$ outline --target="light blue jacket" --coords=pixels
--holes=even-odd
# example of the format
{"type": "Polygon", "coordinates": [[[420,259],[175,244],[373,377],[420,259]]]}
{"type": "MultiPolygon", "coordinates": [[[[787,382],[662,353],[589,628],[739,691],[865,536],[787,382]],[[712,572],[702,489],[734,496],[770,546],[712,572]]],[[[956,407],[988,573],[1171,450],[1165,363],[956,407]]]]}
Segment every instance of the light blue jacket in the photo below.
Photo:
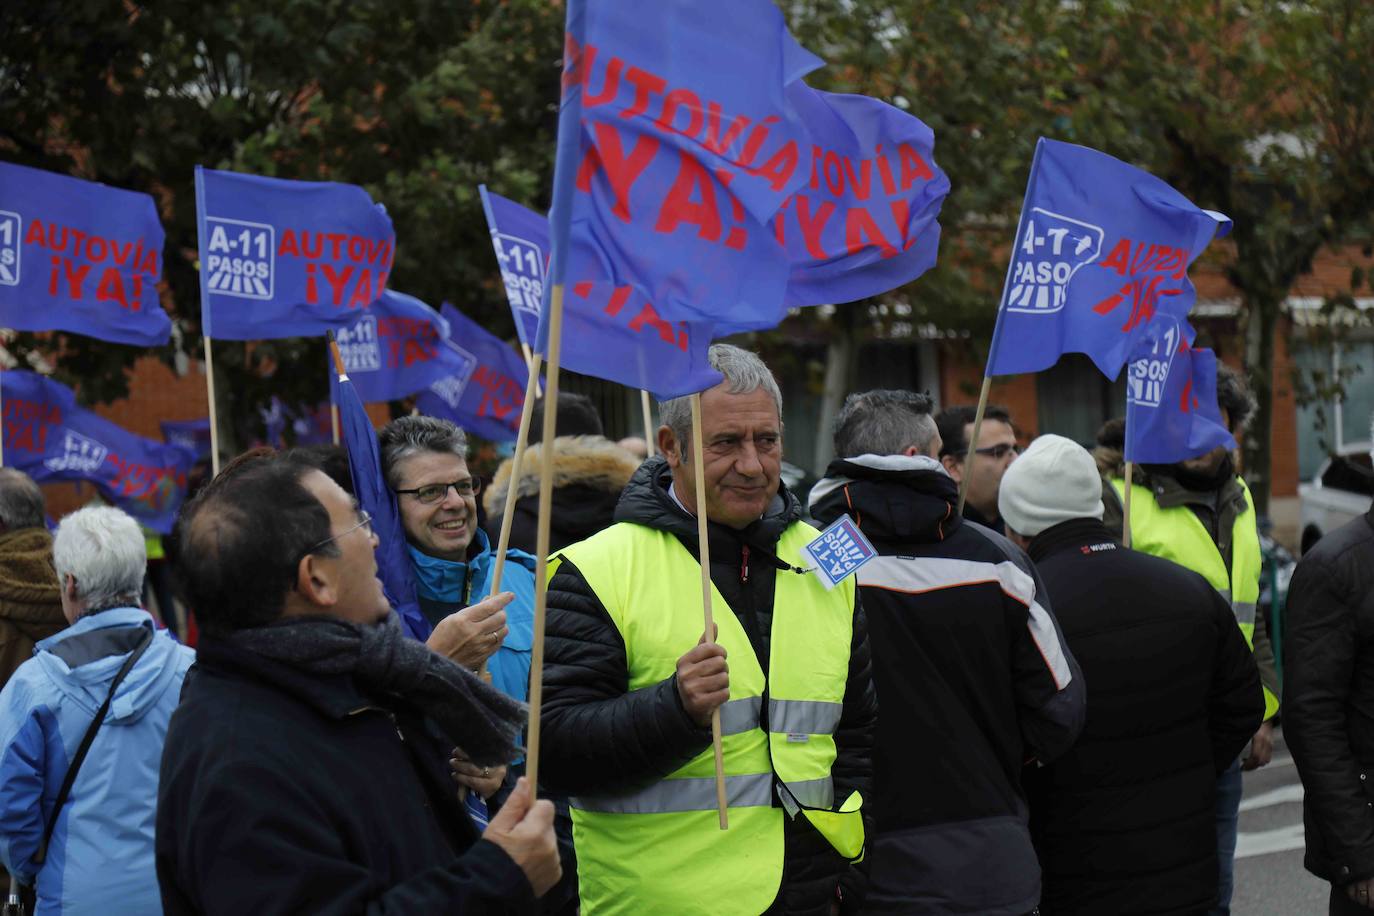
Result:
{"type": "MultiPolygon", "coordinates": [[[[527,699],[532,643],[535,557],[522,551],[509,549],[504,569],[502,590],[512,592],[516,598],[505,609],[509,632],[501,646],[488,662],[493,684],[504,693],[523,702],[527,699]]],[[[430,556],[407,544],[416,578],[417,594],[426,613],[441,608],[444,616],[488,597],[495,555],[486,532],[479,528],[475,532],[478,550],[466,563],[446,560],[430,556]]]]}
{"type": "Polygon", "coordinates": [[[87,615],[65,630],[36,644],[34,657],[22,664],[0,693],[0,862],[28,885],[37,878],[37,914],[112,913],[162,913],[154,860],[154,828],[161,754],[170,716],[178,703],[182,681],[195,655],[156,627],[150,614],[138,608],[118,608],[87,615]],[[44,865],[37,869],[32,861],[69,764],[119,668],[140,639],[142,629],[154,630],[154,639],[120,685],[57,820],[44,865]]]}

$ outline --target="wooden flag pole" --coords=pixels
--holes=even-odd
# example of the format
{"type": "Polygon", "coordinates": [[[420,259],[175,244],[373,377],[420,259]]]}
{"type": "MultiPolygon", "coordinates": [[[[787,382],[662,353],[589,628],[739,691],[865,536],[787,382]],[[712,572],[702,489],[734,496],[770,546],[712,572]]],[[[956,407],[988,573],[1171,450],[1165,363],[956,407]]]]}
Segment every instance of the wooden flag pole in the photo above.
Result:
{"type": "MultiPolygon", "coordinates": [[[[695,495],[703,598],[704,634],[708,640],[714,641],[713,630],[712,585],[710,575],[710,562],[704,472],[701,401],[701,393],[693,393],[691,397],[693,436],[692,444],[695,479],[695,495]]],[[[720,829],[728,830],[727,799],[723,769],[723,758],[720,707],[712,711],[711,726],[715,768],[715,777],[720,829]]]]}
{"type": "Polygon", "coordinates": [[[645,432],[645,438],[647,446],[647,458],[656,456],[655,430],[653,423],[652,409],[649,392],[641,389],[640,393],[645,432]]]}
{"type": "Polygon", "coordinates": [[[1129,549],[1132,544],[1131,521],[1131,499],[1133,468],[1133,462],[1126,461],[1124,479],[1125,483],[1123,501],[1123,525],[1122,538],[1123,546],[1129,549]]]}
{"type": "Polygon", "coordinates": [[[341,441],[340,436],[340,415],[339,408],[337,403],[331,403],[330,407],[331,413],[332,437],[334,446],[339,446],[341,441]]]}
{"type": "MultiPolygon", "coordinates": [[[[520,346],[526,362],[528,366],[534,366],[542,359],[536,356],[528,343],[521,342],[520,346]]],[[[527,400],[528,398],[528,392],[532,390],[536,399],[542,396],[536,370],[533,376],[534,380],[532,388],[527,387],[527,400]]]]}
{"type": "Polygon", "coordinates": [[[491,581],[491,595],[497,594],[501,589],[507,552],[511,534],[518,484],[522,470],[535,399],[533,392],[538,383],[538,374],[542,357],[532,353],[528,378],[514,453],[511,462],[510,478],[502,518],[491,581]]]}
{"type": "MultiPolygon", "coordinates": [[[[0,435],[0,467],[4,467],[3,437],[3,435],[0,435]]],[[[3,413],[3,394],[0,392],[0,413],[3,413]]]]}
{"type": "Polygon", "coordinates": [[[212,476],[217,476],[220,469],[220,457],[216,399],[212,351],[212,339],[207,335],[203,337],[207,386],[209,422],[210,426],[212,470],[212,476]]]}
{"type": "Polygon", "coordinates": [[[992,383],[992,376],[985,376],[982,387],[969,443],[964,458],[964,470],[960,484],[957,508],[958,514],[963,514],[974,459],[992,383]]]}
{"type": "MultiPolygon", "coordinates": [[[[532,802],[537,795],[542,695],[542,673],[544,654],[549,543],[552,508],[553,462],[545,459],[541,465],[536,546],[535,602],[528,702],[530,711],[527,745],[527,770],[532,802]]],[[[564,288],[561,283],[551,287],[548,320],[548,364],[543,421],[543,442],[552,443],[556,436],[557,403],[560,367],[564,288]]]]}

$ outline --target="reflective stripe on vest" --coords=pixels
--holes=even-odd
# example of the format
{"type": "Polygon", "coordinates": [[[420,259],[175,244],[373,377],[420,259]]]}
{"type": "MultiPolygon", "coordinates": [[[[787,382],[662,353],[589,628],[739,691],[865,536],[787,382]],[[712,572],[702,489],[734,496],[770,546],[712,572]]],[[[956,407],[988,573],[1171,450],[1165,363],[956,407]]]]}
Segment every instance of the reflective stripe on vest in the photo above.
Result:
{"type": "MultiPolygon", "coordinates": [[[[1131,530],[1133,548],[1171,561],[1200,574],[1228,601],[1241,631],[1252,649],[1262,559],[1253,500],[1244,482],[1238,478],[1247,508],[1235,518],[1231,531],[1232,555],[1231,569],[1227,569],[1217,545],[1192,509],[1186,506],[1164,508],[1159,506],[1152,491],[1137,484],[1132,485],[1131,530]]],[[[1271,718],[1278,710],[1278,698],[1265,687],[1265,719],[1271,718]]],[[[1111,483],[1119,499],[1124,499],[1124,479],[1112,478],[1111,483]]]]}
{"type": "MultiPolygon", "coordinates": [[[[854,587],[852,579],[827,593],[815,576],[779,572],[776,577],[769,674],[766,678],[741,623],[716,589],[712,588],[717,637],[729,658],[731,699],[721,707],[723,759],[729,808],[729,830],[721,831],[717,822],[713,752],[709,747],[665,778],[637,791],[571,799],[582,913],[638,913],[667,907],[674,913],[759,913],[773,902],[781,883],[784,852],[783,811],[774,801],[781,780],[803,806],[833,809],[835,793],[830,771],[835,756],[834,731],[840,719],[852,640],[854,587]],[[761,730],[765,691],[769,734],[761,730]]],[[[675,673],[677,659],[699,641],[702,632],[701,571],[695,556],[670,534],[623,522],[559,553],[577,567],[606,610],[624,642],[630,691],[655,687],[675,673]]],[[[814,528],[796,523],[779,540],[778,556],[800,566],[802,547],[817,536],[814,528]]],[[[843,830],[862,819],[857,813],[835,815],[843,830]]]]}

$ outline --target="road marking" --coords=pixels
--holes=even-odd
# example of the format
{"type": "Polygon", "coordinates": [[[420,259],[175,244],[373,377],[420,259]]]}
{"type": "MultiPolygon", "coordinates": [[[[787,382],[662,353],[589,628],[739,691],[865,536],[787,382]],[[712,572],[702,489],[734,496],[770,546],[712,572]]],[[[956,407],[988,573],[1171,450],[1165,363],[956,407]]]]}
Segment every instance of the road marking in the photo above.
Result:
{"type": "Polygon", "coordinates": [[[1235,857],[1239,859],[1292,850],[1303,849],[1305,845],[1303,824],[1295,824],[1271,830],[1247,833],[1243,832],[1238,835],[1235,857]]]}
{"type": "Polygon", "coordinates": [[[1288,803],[1301,802],[1304,796],[1302,784],[1285,785],[1275,789],[1245,798],[1240,803],[1239,810],[1243,812],[1288,803]]]}

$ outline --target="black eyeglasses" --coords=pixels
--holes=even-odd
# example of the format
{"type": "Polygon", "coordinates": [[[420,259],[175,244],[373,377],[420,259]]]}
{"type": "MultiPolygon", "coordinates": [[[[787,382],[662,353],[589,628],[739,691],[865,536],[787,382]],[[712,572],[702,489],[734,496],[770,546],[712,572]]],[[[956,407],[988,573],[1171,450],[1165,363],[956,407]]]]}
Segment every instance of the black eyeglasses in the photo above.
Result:
{"type": "Polygon", "coordinates": [[[303,551],[297,559],[296,565],[299,565],[300,560],[316,552],[326,545],[331,543],[358,529],[363,529],[367,536],[371,537],[373,533],[372,524],[372,517],[364,510],[359,509],[358,514],[359,520],[357,524],[341,532],[323,540],[303,551]]]}
{"type": "Polygon", "coordinates": [[[451,487],[461,498],[470,498],[480,493],[481,485],[480,479],[469,478],[464,480],[447,483],[436,483],[410,489],[398,489],[394,491],[398,494],[413,495],[420,503],[427,504],[437,503],[445,498],[447,492],[451,487]]]}
{"type": "Polygon", "coordinates": [[[998,445],[975,449],[976,454],[992,458],[997,461],[1005,458],[1008,454],[1015,455],[1019,454],[1019,447],[1015,444],[1002,443],[998,445]]]}

